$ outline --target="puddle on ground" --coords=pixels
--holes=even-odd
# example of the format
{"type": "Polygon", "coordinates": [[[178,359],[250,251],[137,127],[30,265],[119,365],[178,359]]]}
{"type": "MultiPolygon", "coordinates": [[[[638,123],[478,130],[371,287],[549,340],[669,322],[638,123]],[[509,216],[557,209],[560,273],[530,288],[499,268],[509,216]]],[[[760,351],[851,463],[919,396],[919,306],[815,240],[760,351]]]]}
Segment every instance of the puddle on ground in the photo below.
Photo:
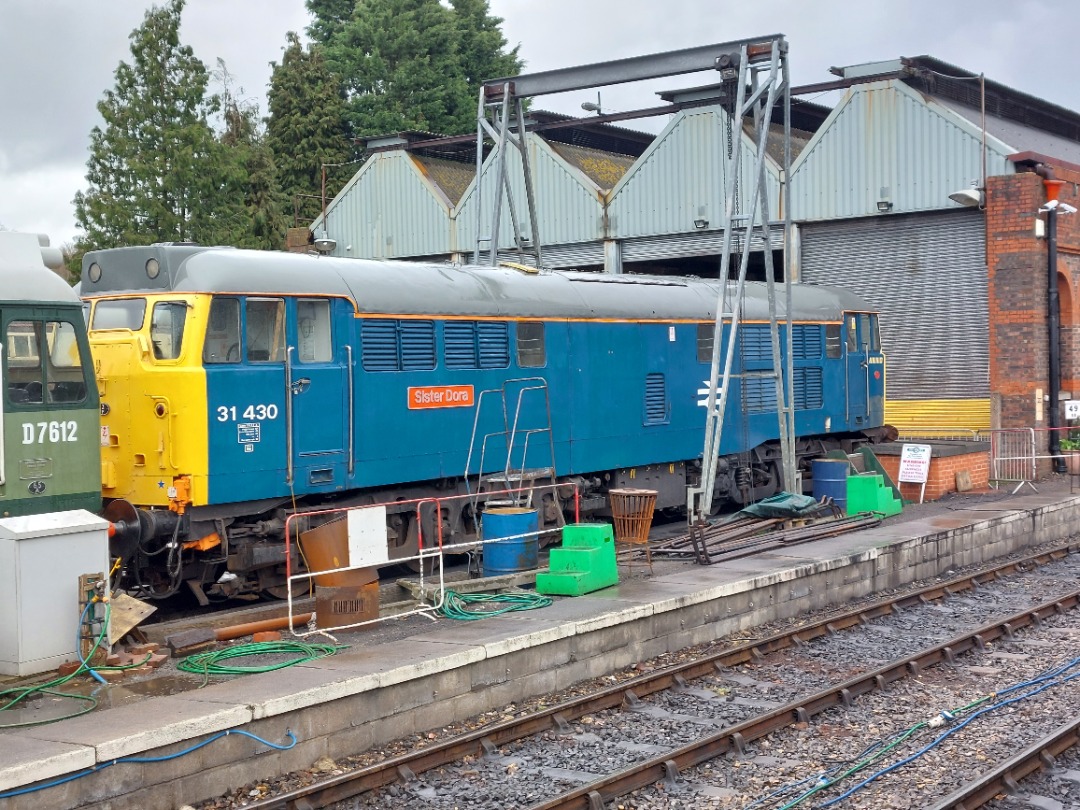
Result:
{"type": "Polygon", "coordinates": [[[52,692],[35,694],[0,714],[0,728],[33,725],[48,723],[91,710],[94,705],[93,700],[97,701],[96,708],[112,708],[129,704],[148,696],[173,695],[197,689],[202,683],[201,679],[176,676],[161,676],[140,681],[103,685],[94,681],[75,684],[69,683],[52,692]]]}

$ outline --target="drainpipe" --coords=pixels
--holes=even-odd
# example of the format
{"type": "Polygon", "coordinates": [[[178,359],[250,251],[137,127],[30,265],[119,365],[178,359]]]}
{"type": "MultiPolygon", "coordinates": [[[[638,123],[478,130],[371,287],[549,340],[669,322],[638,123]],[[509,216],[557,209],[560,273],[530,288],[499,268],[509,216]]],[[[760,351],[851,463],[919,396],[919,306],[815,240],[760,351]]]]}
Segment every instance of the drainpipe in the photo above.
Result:
{"type": "MultiPolygon", "coordinates": [[[[1060,411],[1060,317],[1057,272],[1057,209],[1051,209],[1046,212],[1047,258],[1047,276],[1048,370],[1048,417],[1049,437],[1048,450],[1052,458],[1053,470],[1057,473],[1066,473],[1066,466],[1060,450],[1060,431],[1054,428],[1061,428],[1060,411]]],[[[1038,164],[1034,170],[1043,180],[1047,201],[1059,199],[1060,190],[1064,182],[1055,178],[1052,168],[1044,164],[1038,164]]]]}

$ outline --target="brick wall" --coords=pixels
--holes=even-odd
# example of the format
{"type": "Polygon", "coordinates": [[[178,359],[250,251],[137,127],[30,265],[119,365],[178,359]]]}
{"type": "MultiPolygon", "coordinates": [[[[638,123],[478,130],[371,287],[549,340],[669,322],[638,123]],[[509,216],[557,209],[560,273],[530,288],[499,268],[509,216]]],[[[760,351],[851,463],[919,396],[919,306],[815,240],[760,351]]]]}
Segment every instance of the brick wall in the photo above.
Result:
{"type": "MultiPolygon", "coordinates": [[[[956,474],[961,471],[967,471],[971,478],[973,489],[984,490],[989,487],[990,465],[990,454],[988,449],[984,451],[940,457],[932,456],[925,494],[925,500],[937,500],[947,493],[957,491],[956,482],[956,474]]],[[[890,456],[882,455],[877,458],[894,482],[899,474],[900,456],[894,455],[890,456]]],[[[918,501],[921,485],[914,483],[899,483],[901,495],[905,500],[918,501]]]]}
{"type": "MultiPolygon", "coordinates": [[[[1035,235],[1036,211],[1046,200],[1042,178],[1031,172],[988,178],[986,196],[990,379],[990,388],[995,397],[996,427],[1047,427],[1046,403],[1039,409],[1037,391],[1045,396],[1048,386],[1047,241],[1035,235]]],[[[1061,390],[1080,399],[1080,243],[1080,214],[1058,216],[1058,286],[1061,316],[1061,390]]],[[[1060,200],[1080,208],[1080,170],[1054,166],[1055,176],[1065,182],[1058,195],[1060,200]]],[[[1039,449],[1046,447],[1045,436],[1040,435],[1039,449]]]]}

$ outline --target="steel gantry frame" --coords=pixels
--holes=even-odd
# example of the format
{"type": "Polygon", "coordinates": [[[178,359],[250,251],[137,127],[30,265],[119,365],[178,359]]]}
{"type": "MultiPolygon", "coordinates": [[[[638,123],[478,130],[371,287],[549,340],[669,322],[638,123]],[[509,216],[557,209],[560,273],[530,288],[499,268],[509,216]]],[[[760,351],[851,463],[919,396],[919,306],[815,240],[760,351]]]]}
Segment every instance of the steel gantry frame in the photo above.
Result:
{"type": "Polygon", "coordinates": [[[797,489],[794,447],[793,371],[790,362],[782,366],[777,311],[775,271],[769,238],[770,225],[765,158],[773,112],[779,100],[784,108],[782,180],[787,347],[791,348],[791,279],[793,265],[790,212],[790,87],[786,40],[781,33],[674,51],[486,81],[479,91],[476,152],[476,200],[477,220],[473,259],[479,265],[486,242],[488,262],[493,266],[498,263],[503,194],[507,201],[515,247],[520,257],[530,254],[539,266],[542,262],[542,244],[538,224],[522,102],[525,98],[710,70],[720,71],[722,81],[735,91],[735,103],[729,110],[731,133],[726,160],[726,190],[718,296],[706,412],[706,426],[700,485],[687,491],[690,521],[703,519],[711,510],[723,424],[733,372],[734,350],[745,288],[750,239],[758,226],[763,237],[771,339],[784,488],[797,489]],[[510,146],[520,153],[531,234],[524,237],[511,189],[506,160],[510,146]],[[751,121],[756,153],[747,214],[742,215],[738,178],[746,120],[751,121]],[[487,235],[483,233],[484,155],[485,136],[493,140],[498,162],[493,177],[493,197],[487,235]],[[735,289],[727,281],[735,244],[743,244],[735,289]],[[721,375],[720,360],[725,321],[731,326],[721,375]]]}

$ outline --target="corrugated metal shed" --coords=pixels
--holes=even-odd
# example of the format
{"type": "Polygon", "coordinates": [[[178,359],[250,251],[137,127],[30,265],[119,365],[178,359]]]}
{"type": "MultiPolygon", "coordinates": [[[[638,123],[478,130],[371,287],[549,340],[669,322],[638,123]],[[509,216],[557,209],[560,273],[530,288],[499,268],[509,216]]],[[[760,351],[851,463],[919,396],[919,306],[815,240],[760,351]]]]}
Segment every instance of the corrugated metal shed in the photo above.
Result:
{"type": "MultiPolygon", "coordinates": [[[[727,129],[726,113],[717,105],[680,111],[609,194],[609,237],[621,239],[691,232],[695,229],[695,220],[705,220],[714,230],[722,220],[726,187],[727,129]]],[[[751,183],[753,179],[753,143],[743,132],[739,183],[742,214],[748,213],[751,183]]],[[[771,219],[779,216],[779,185],[778,166],[767,156],[766,171],[771,219]]]]}
{"type": "MultiPolygon", "coordinates": [[[[527,134],[527,141],[543,245],[560,245],[601,240],[603,236],[603,215],[602,190],[585,171],[568,162],[544,139],[534,134],[527,134]]],[[[453,215],[459,242],[465,251],[470,251],[475,240],[477,210],[476,187],[473,183],[465,193],[453,215]]],[[[531,238],[525,203],[526,198],[520,155],[512,146],[507,153],[507,172],[522,233],[531,238]]],[[[485,228],[490,224],[499,155],[497,150],[492,150],[485,162],[482,173],[481,220],[485,228]]],[[[501,215],[499,249],[513,249],[510,212],[505,196],[501,215]]],[[[585,151],[571,152],[583,157],[585,151]]]]}
{"type": "MultiPolygon", "coordinates": [[[[435,183],[433,175],[406,151],[380,152],[370,157],[327,208],[326,230],[338,242],[333,255],[348,257],[385,258],[444,255],[455,250],[454,235],[450,217],[451,203],[448,194],[435,183]]],[[[321,217],[312,224],[312,230],[318,232],[324,227],[321,217]]]]}
{"type": "MultiPolygon", "coordinates": [[[[794,219],[808,221],[878,215],[878,201],[890,202],[892,214],[936,210],[953,206],[947,195],[981,180],[981,131],[973,122],[895,78],[852,86],[792,166],[792,211],[794,219]]],[[[992,175],[1012,173],[1013,167],[1006,157],[1017,150],[988,133],[987,144],[987,172],[992,175]]]]}

